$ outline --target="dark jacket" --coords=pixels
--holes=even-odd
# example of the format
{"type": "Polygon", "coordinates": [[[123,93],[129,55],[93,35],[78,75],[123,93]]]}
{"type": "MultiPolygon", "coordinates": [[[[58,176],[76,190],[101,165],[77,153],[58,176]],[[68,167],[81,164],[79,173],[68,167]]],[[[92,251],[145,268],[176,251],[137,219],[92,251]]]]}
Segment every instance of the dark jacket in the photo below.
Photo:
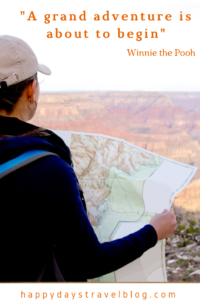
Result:
{"type": "MultiPolygon", "coordinates": [[[[157,235],[155,230],[151,225],[147,225],[142,229],[121,239],[100,244],[90,223],[81,201],[74,171],[71,165],[70,150],[59,137],[49,130],[50,136],[46,137],[12,137],[0,139],[0,164],[5,162],[21,154],[27,150],[34,149],[46,150],[57,153],[60,157],[52,156],[42,158],[8,175],[0,180],[0,226],[1,230],[0,239],[0,281],[15,282],[35,281],[44,266],[48,265],[41,281],[56,281],[51,261],[51,254],[53,248],[57,263],[66,281],[84,281],[88,279],[98,277],[116,270],[131,262],[157,243],[157,235]]],[[[0,116],[0,134],[16,136],[37,128],[37,127],[14,118],[0,116]]]]}

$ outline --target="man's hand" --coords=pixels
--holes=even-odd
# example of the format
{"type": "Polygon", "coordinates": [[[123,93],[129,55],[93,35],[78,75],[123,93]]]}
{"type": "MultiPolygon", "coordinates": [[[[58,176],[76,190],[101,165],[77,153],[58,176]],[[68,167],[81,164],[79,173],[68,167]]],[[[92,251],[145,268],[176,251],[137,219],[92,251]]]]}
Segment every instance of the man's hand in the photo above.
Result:
{"type": "Polygon", "coordinates": [[[174,232],[177,222],[176,223],[176,218],[174,214],[174,211],[171,207],[169,211],[166,210],[166,208],[163,212],[163,213],[155,215],[151,220],[149,224],[153,226],[157,233],[158,239],[159,240],[172,236],[174,232]]]}

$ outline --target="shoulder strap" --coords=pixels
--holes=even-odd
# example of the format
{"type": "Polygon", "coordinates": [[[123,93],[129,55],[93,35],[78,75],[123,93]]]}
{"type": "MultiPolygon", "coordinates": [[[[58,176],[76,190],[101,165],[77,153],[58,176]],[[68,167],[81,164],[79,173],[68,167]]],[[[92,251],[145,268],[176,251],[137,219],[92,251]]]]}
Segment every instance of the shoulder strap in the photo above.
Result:
{"type": "MultiPolygon", "coordinates": [[[[58,156],[58,155],[52,152],[41,150],[28,150],[19,156],[5,163],[0,165],[0,179],[20,168],[27,165],[32,162],[40,158],[51,155],[58,156]]],[[[54,273],[56,280],[60,282],[64,282],[65,281],[60,270],[58,266],[53,251],[52,254],[52,261],[53,265],[54,273]]],[[[41,281],[47,267],[47,264],[45,264],[36,279],[37,282],[41,281]]]]}
{"type": "Polygon", "coordinates": [[[58,156],[57,154],[52,152],[41,150],[28,150],[19,156],[5,163],[0,165],[0,179],[11,173],[16,170],[38,159],[43,157],[51,155],[58,156]]]}
{"type": "MultiPolygon", "coordinates": [[[[52,155],[60,157],[57,154],[49,151],[41,150],[36,150],[38,149],[34,150],[29,150],[25,152],[19,156],[5,163],[0,165],[0,179],[11,173],[16,170],[22,167],[27,165],[32,162],[38,159],[43,157],[52,155]]],[[[78,181],[77,176],[76,178],[78,187],[83,206],[87,214],[86,202],[83,193],[82,189],[78,181]]]]}

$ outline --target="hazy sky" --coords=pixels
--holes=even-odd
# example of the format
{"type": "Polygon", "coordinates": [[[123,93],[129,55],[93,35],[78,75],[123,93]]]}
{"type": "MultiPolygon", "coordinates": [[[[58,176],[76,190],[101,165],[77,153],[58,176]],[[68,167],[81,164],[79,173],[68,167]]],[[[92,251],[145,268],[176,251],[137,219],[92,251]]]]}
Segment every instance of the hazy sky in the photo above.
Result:
{"type": "Polygon", "coordinates": [[[200,91],[200,78],[199,74],[200,60],[200,0],[142,0],[138,1],[134,0],[72,0],[62,0],[54,1],[40,0],[29,1],[20,0],[16,1],[12,0],[3,3],[0,12],[1,34],[8,34],[22,38],[32,47],[38,58],[39,62],[47,65],[52,71],[52,76],[40,76],[41,86],[41,91],[96,90],[139,91],[200,91]],[[137,49],[141,51],[158,51],[164,49],[172,52],[173,56],[169,57],[156,56],[156,57],[129,56],[126,49],[137,49]],[[157,14],[172,14],[171,22],[164,20],[156,21],[141,20],[141,13],[145,14],[143,18],[147,19],[147,14],[154,14],[157,19],[157,14]],[[195,56],[174,56],[175,48],[184,51],[195,50],[195,56]],[[144,38],[144,31],[147,31],[150,38],[151,31],[158,31],[158,39],[144,38]],[[96,38],[96,30],[100,30],[101,37],[103,32],[107,31],[111,34],[109,38],[96,38]],[[191,21],[179,21],[181,10],[184,18],[186,14],[191,14],[191,21]],[[37,21],[27,21],[30,11],[34,11],[37,21]],[[51,14],[50,23],[44,24],[44,14],[51,14]],[[63,34],[62,38],[55,39],[55,27],[63,34]],[[109,10],[110,21],[103,21],[102,16],[109,10]],[[86,21],[80,21],[78,17],[86,10],[86,21]],[[78,21],[69,21],[69,14],[76,14],[78,21]],[[142,31],[142,41],[136,41],[136,35],[138,31],[142,31]],[[131,14],[138,14],[139,21],[131,21],[131,14]],[[118,28],[126,34],[124,38],[118,38],[118,28]],[[82,39],[77,39],[74,35],[75,31],[81,31],[82,39]],[[100,14],[101,21],[94,21],[94,14],[100,14]],[[65,31],[70,31],[73,38],[65,38],[65,31]],[[60,21],[61,13],[66,15],[67,21],[60,21]],[[124,21],[120,18],[124,14],[128,14],[128,20],[124,21]],[[118,20],[114,21],[112,14],[119,14],[118,20]],[[50,39],[46,37],[50,30],[54,38],[50,39]],[[53,14],[58,14],[58,21],[53,21],[53,14]],[[133,38],[126,37],[129,31],[133,32],[133,38]],[[85,29],[89,38],[83,38],[85,29]],[[25,15],[21,16],[20,11],[25,11],[25,15]],[[165,33],[161,33],[161,28],[165,28],[165,33]]]}

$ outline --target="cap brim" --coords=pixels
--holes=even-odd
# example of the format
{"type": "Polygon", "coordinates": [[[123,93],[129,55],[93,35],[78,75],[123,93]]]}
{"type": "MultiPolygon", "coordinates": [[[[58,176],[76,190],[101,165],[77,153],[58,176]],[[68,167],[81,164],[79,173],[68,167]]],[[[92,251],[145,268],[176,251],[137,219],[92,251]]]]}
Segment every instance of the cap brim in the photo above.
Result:
{"type": "Polygon", "coordinates": [[[39,66],[39,67],[38,71],[46,75],[51,75],[51,70],[46,66],[42,64],[38,64],[39,66]]]}

